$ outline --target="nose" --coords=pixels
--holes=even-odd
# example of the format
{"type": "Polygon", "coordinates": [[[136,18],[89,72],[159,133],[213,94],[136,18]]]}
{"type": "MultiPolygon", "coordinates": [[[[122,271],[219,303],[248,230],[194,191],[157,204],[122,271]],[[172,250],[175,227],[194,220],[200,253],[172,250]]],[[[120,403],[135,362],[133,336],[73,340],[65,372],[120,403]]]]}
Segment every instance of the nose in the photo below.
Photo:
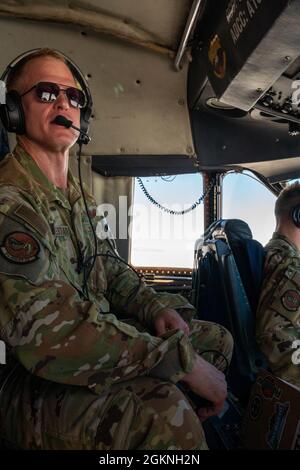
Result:
{"type": "Polygon", "coordinates": [[[65,110],[70,108],[69,100],[68,99],[66,95],[65,90],[60,90],[59,95],[55,102],[54,101],[55,107],[57,107],[59,109],[63,109],[65,110]]]}

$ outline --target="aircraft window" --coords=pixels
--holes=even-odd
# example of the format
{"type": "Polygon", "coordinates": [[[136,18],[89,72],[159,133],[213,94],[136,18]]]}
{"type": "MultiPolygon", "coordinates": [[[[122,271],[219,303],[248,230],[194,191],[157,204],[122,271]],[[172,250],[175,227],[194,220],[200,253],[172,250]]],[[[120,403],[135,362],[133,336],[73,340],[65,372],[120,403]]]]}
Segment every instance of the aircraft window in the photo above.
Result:
{"type": "Polygon", "coordinates": [[[251,229],[253,234],[253,238],[259,241],[264,245],[269,241],[275,229],[275,222],[274,209],[276,198],[267,187],[266,187],[250,172],[245,172],[241,173],[230,173],[225,176],[223,182],[223,218],[238,218],[247,222],[251,229]]]}
{"type": "MultiPolygon", "coordinates": [[[[203,204],[198,205],[196,209],[184,215],[172,215],[160,209],[149,201],[136,179],[134,197],[131,248],[131,263],[136,266],[192,268],[194,247],[195,240],[203,233],[203,204]]],[[[186,174],[182,175],[161,177],[143,177],[142,181],[152,198],[162,205],[172,210],[179,211],[189,208],[202,196],[203,188],[202,174],[186,174]]]]}

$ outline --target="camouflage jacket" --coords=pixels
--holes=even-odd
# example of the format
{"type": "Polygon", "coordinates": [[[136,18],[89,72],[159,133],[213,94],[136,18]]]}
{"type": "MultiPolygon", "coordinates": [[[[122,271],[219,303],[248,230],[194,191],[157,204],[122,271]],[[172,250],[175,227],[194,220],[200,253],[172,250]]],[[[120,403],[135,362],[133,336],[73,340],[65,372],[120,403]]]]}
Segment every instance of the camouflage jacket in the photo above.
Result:
{"type": "Polygon", "coordinates": [[[257,313],[257,324],[256,331],[258,343],[266,356],[274,374],[300,387],[300,366],[299,362],[300,334],[300,252],[285,236],[275,233],[266,247],[267,253],[264,270],[264,280],[257,313]]]}
{"type": "MultiPolygon", "coordinates": [[[[113,257],[117,254],[112,241],[107,238],[98,241],[97,253],[108,254],[112,257],[97,257],[88,282],[89,300],[82,293],[83,271],[78,269],[80,257],[86,259],[94,253],[93,234],[85,211],[78,180],[68,173],[68,195],[51,183],[32,159],[19,145],[13,154],[7,155],[0,165],[0,283],[1,295],[0,318],[0,337],[9,346],[11,354],[32,373],[55,382],[85,386],[98,393],[114,384],[145,374],[176,382],[193,368],[195,354],[188,338],[180,331],[172,331],[160,338],[154,336],[153,319],[166,307],[177,309],[188,322],[194,314],[194,309],[182,296],[156,292],[145,285],[131,269],[113,257]],[[124,314],[137,320],[146,331],[139,331],[133,326],[118,319],[124,314]]],[[[105,222],[97,215],[95,202],[85,189],[88,208],[94,227],[105,222]]]]}

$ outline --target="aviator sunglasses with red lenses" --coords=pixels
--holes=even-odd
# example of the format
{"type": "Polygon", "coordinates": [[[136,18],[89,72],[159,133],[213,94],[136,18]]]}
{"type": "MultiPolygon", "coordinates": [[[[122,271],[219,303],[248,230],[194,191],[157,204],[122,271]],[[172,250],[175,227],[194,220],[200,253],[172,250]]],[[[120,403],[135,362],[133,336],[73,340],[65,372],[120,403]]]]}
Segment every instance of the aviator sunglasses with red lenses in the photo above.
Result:
{"type": "Polygon", "coordinates": [[[59,84],[51,82],[39,82],[21,95],[23,96],[30,92],[34,89],[37,97],[41,102],[46,103],[51,103],[56,101],[59,96],[60,91],[64,92],[68,99],[71,106],[75,108],[81,108],[85,107],[87,101],[85,95],[83,91],[77,88],[73,87],[60,88],[59,84]]]}

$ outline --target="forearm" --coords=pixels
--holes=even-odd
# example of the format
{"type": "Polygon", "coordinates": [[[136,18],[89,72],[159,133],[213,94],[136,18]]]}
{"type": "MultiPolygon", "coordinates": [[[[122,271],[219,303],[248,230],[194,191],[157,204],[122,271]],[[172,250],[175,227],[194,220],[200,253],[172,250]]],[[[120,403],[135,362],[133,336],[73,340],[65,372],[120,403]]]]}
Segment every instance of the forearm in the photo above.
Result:
{"type": "Polygon", "coordinates": [[[141,375],[151,375],[176,382],[190,369],[193,359],[193,351],[188,341],[179,330],[164,338],[157,338],[145,333],[138,332],[136,328],[119,321],[113,314],[100,315],[95,305],[88,302],[81,302],[75,290],[70,286],[59,281],[48,282],[38,287],[22,281],[10,278],[2,282],[2,297],[6,314],[2,316],[1,336],[12,348],[12,353],[31,373],[52,381],[68,384],[86,386],[100,393],[115,383],[125,381],[141,375]],[[19,283],[17,294],[15,281],[19,283]]]}
{"type": "MultiPolygon", "coordinates": [[[[104,262],[104,268],[106,272],[108,289],[106,295],[110,302],[113,311],[117,313],[128,314],[138,318],[141,323],[151,328],[153,327],[153,321],[160,311],[170,308],[179,311],[184,320],[188,322],[192,319],[195,314],[195,309],[185,298],[178,294],[163,293],[159,293],[145,284],[142,280],[140,280],[136,273],[120,261],[113,260],[108,257],[104,262]]],[[[116,255],[109,246],[107,242],[102,242],[101,247],[102,253],[116,255]]]]}

